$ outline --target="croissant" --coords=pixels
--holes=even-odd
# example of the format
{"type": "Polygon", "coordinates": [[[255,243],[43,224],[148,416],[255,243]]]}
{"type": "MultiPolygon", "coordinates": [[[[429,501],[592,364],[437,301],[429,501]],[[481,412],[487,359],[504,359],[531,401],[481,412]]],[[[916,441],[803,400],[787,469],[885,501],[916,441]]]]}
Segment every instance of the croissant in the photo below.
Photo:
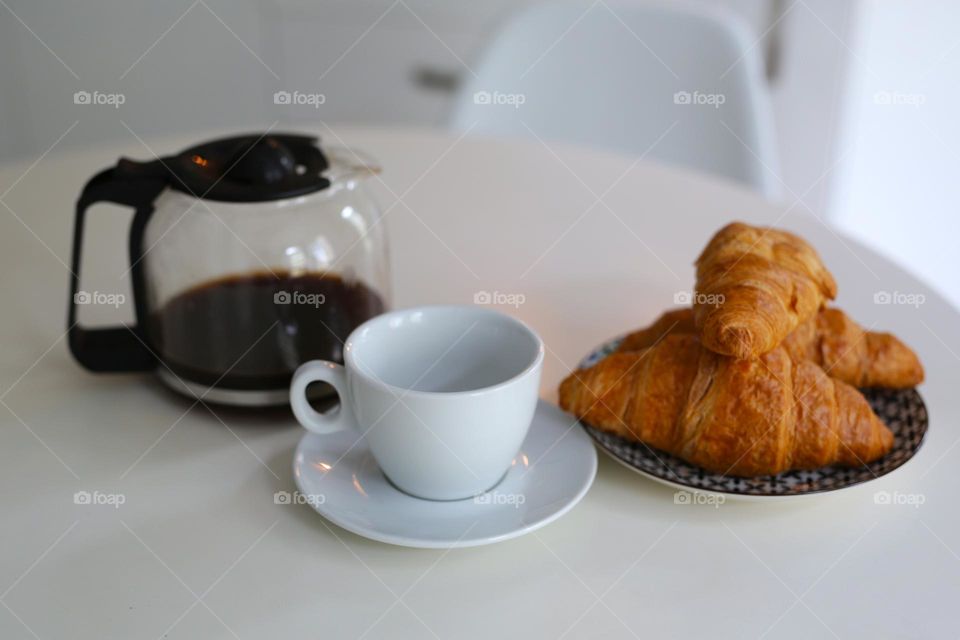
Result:
{"type": "MultiPolygon", "coordinates": [[[[817,314],[801,324],[784,339],[782,345],[795,360],[808,360],[820,366],[832,377],[857,387],[872,387],[905,388],[919,385],[924,380],[924,370],[916,354],[893,334],[867,331],[838,308],[824,308],[817,314]]],[[[696,334],[693,308],[681,308],[666,312],[650,326],[627,335],[618,347],[618,351],[633,351],[648,348],[667,334],[696,334]]]]}
{"type": "Polygon", "coordinates": [[[695,322],[704,345],[715,352],[740,358],[753,358],[772,350],[801,323],[815,314],[826,301],[836,296],[836,283],[812,247],[796,235],[776,229],[754,227],[741,223],[731,223],[717,232],[696,261],[696,277],[695,322]]]}
{"type": "Polygon", "coordinates": [[[684,307],[665,312],[650,326],[633,332],[624,337],[616,349],[620,351],[637,351],[651,347],[667,335],[680,334],[686,334],[699,335],[694,320],[694,310],[690,307],[684,307]]]}
{"type": "Polygon", "coordinates": [[[742,360],[722,356],[703,347],[696,335],[674,333],[644,351],[613,353],[592,367],[572,373],[559,386],[560,407],[595,427],[631,440],[640,441],[715,473],[746,477],[777,474],[791,469],[812,469],[834,464],[857,466],[883,457],[893,446],[893,434],[872,411],[866,400],[856,389],[825,374],[821,368],[808,361],[794,361],[782,346],[756,359],[742,360]]]}
{"type": "Polygon", "coordinates": [[[794,358],[805,358],[821,366],[831,376],[857,387],[875,387],[904,388],[916,386],[924,381],[924,369],[917,355],[905,344],[892,334],[866,330],[839,309],[825,308],[820,311],[814,319],[802,324],[785,339],[783,345],[794,358]]]}

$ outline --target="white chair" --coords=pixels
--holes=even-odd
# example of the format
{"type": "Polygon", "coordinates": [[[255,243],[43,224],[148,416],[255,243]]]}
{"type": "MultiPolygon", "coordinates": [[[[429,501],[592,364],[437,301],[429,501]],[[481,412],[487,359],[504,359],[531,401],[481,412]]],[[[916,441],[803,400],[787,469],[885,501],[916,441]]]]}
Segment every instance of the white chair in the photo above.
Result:
{"type": "Polygon", "coordinates": [[[779,194],[771,106],[758,50],[736,18],[701,6],[643,4],[624,7],[599,1],[592,4],[546,4],[530,7],[509,20],[485,51],[455,102],[452,126],[455,130],[494,135],[516,135],[584,144],[648,157],[705,171],[744,183],[773,198],[779,194]]]}

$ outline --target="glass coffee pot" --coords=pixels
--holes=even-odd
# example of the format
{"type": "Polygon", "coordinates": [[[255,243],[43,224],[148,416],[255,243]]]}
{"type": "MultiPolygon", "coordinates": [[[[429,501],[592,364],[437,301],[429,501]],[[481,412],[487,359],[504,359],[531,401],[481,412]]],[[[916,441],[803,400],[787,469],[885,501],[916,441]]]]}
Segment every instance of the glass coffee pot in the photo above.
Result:
{"type": "Polygon", "coordinates": [[[388,254],[379,210],[363,183],[378,169],[356,152],[341,148],[321,148],[313,136],[262,133],[205,142],[172,156],[141,163],[126,159],[92,177],[77,202],[73,247],[71,296],[68,322],[70,350],[79,363],[94,372],[155,370],[172,389],[216,402],[249,406],[286,404],[291,376],[298,365],[313,358],[342,362],[343,342],[355,326],[387,309],[390,300],[388,254]],[[136,326],[85,329],[76,323],[84,223],[88,207],[103,200],[135,208],[128,239],[136,326]]]}

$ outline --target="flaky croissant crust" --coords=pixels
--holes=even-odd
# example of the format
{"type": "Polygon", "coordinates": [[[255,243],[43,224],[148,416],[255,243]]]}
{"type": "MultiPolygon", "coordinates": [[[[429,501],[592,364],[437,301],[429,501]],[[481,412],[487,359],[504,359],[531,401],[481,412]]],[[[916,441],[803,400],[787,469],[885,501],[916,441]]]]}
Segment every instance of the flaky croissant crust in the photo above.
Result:
{"type": "MultiPolygon", "coordinates": [[[[782,345],[794,359],[810,361],[820,366],[831,376],[856,387],[910,388],[923,382],[924,371],[918,356],[893,334],[867,331],[841,310],[836,308],[823,308],[814,316],[802,323],[784,339],[782,345]]],[[[650,347],[665,336],[671,334],[697,334],[693,309],[688,307],[667,311],[648,327],[628,334],[617,348],[621,351],[634,351],[650,347]]]]}
{"type": "Polygon", "coordinates": [[[560,406],[593,426],[632,440],[640,441],[716,473],[747,477],[780,473],[792,469],[812,469],[833,464],[856,466],[878,459],[891,449],[894,437],[855,388],[831,378],[810,361],[794,361],[784,348],[778,348],[757,359],[743,360],[722,356],[704,348],[694,334],[669,335],[647,350],[614,353],[591,368],[572,373],[560,385],[560,406]]]}
{"type": "Polygon", "coordinates": [[[735,221],[716,233],[696,261],[696,298],[694,302],[695,320],[705,346],[718,353],[739,358],[753,358],[772,350],[801,323],[815,314],[826,301],[836,296],[836,282],[812,247],[796,235],[777,229],[756,227],[735,221]]]}

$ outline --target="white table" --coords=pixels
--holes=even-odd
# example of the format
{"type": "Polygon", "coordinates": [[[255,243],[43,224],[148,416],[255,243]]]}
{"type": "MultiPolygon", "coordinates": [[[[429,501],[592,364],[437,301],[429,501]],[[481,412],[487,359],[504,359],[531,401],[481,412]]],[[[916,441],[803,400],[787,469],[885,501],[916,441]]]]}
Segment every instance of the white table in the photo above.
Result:
{"type": "MultiPolygon", "coordinates": [[[[553,401],[557,383],[585,352],[605,338],[651,320],[692,284],[692,262],[711,232],[732,218],[779,224],[801,232],[817,247],[840,283],[840,304],[865,325],[895,331],[920,352],[930,380],[922,388],[933,423],[923,450],[907,467],[862,489],[802,502],[707,506],[675,505],[672,492],[602,457],[597,483],[572,513],[532,535],[493,546],[445,552],[413,550],[371,542],[329,525],[307,506],[276,505],[273,493],[293,490],[290,459],[302,432],[284,411],[262,414],[194,408],[146,375],[94,375],[81,370],[69,357],[63,338],[72,205],[86,178],[121,154],[149,155],[135,138],[123,147],[49,154],[38,162],[2,166],[0,222],[2,296],[0,379],[2,545],[0,551],[0,638],[218,638],[597,637],[945,637],[959,634],[960,561],[957,376],[960,318],[941,298],[897,266],[785,204],[774,205],[733,186],[687,172],[598,152],[527,142],[461,139],[435,132],[341,129],[337,136],[377,157],[386,169],[377,188],[388,214],[397,307],[432,302],[470,303],[478,290],[523,294],[525,304],[510,310],[540,331],[548,346],[541,394],[553,401]],[[875,291],[923,293],[921,307],[873,304],[875,291]],[[73,504],[77,490],[124,495],[122,507],[73,504]],[[923,496],[922,507],[874,504],[874,490],[923,496]]],[[[87,289],[116,290],[124,259],[125,218],[117,215],[110,230],[91,224],[84,278],[87,289]]],[[[161,153],[179,150],[187,139],[148,142],[161,153]]]]}

